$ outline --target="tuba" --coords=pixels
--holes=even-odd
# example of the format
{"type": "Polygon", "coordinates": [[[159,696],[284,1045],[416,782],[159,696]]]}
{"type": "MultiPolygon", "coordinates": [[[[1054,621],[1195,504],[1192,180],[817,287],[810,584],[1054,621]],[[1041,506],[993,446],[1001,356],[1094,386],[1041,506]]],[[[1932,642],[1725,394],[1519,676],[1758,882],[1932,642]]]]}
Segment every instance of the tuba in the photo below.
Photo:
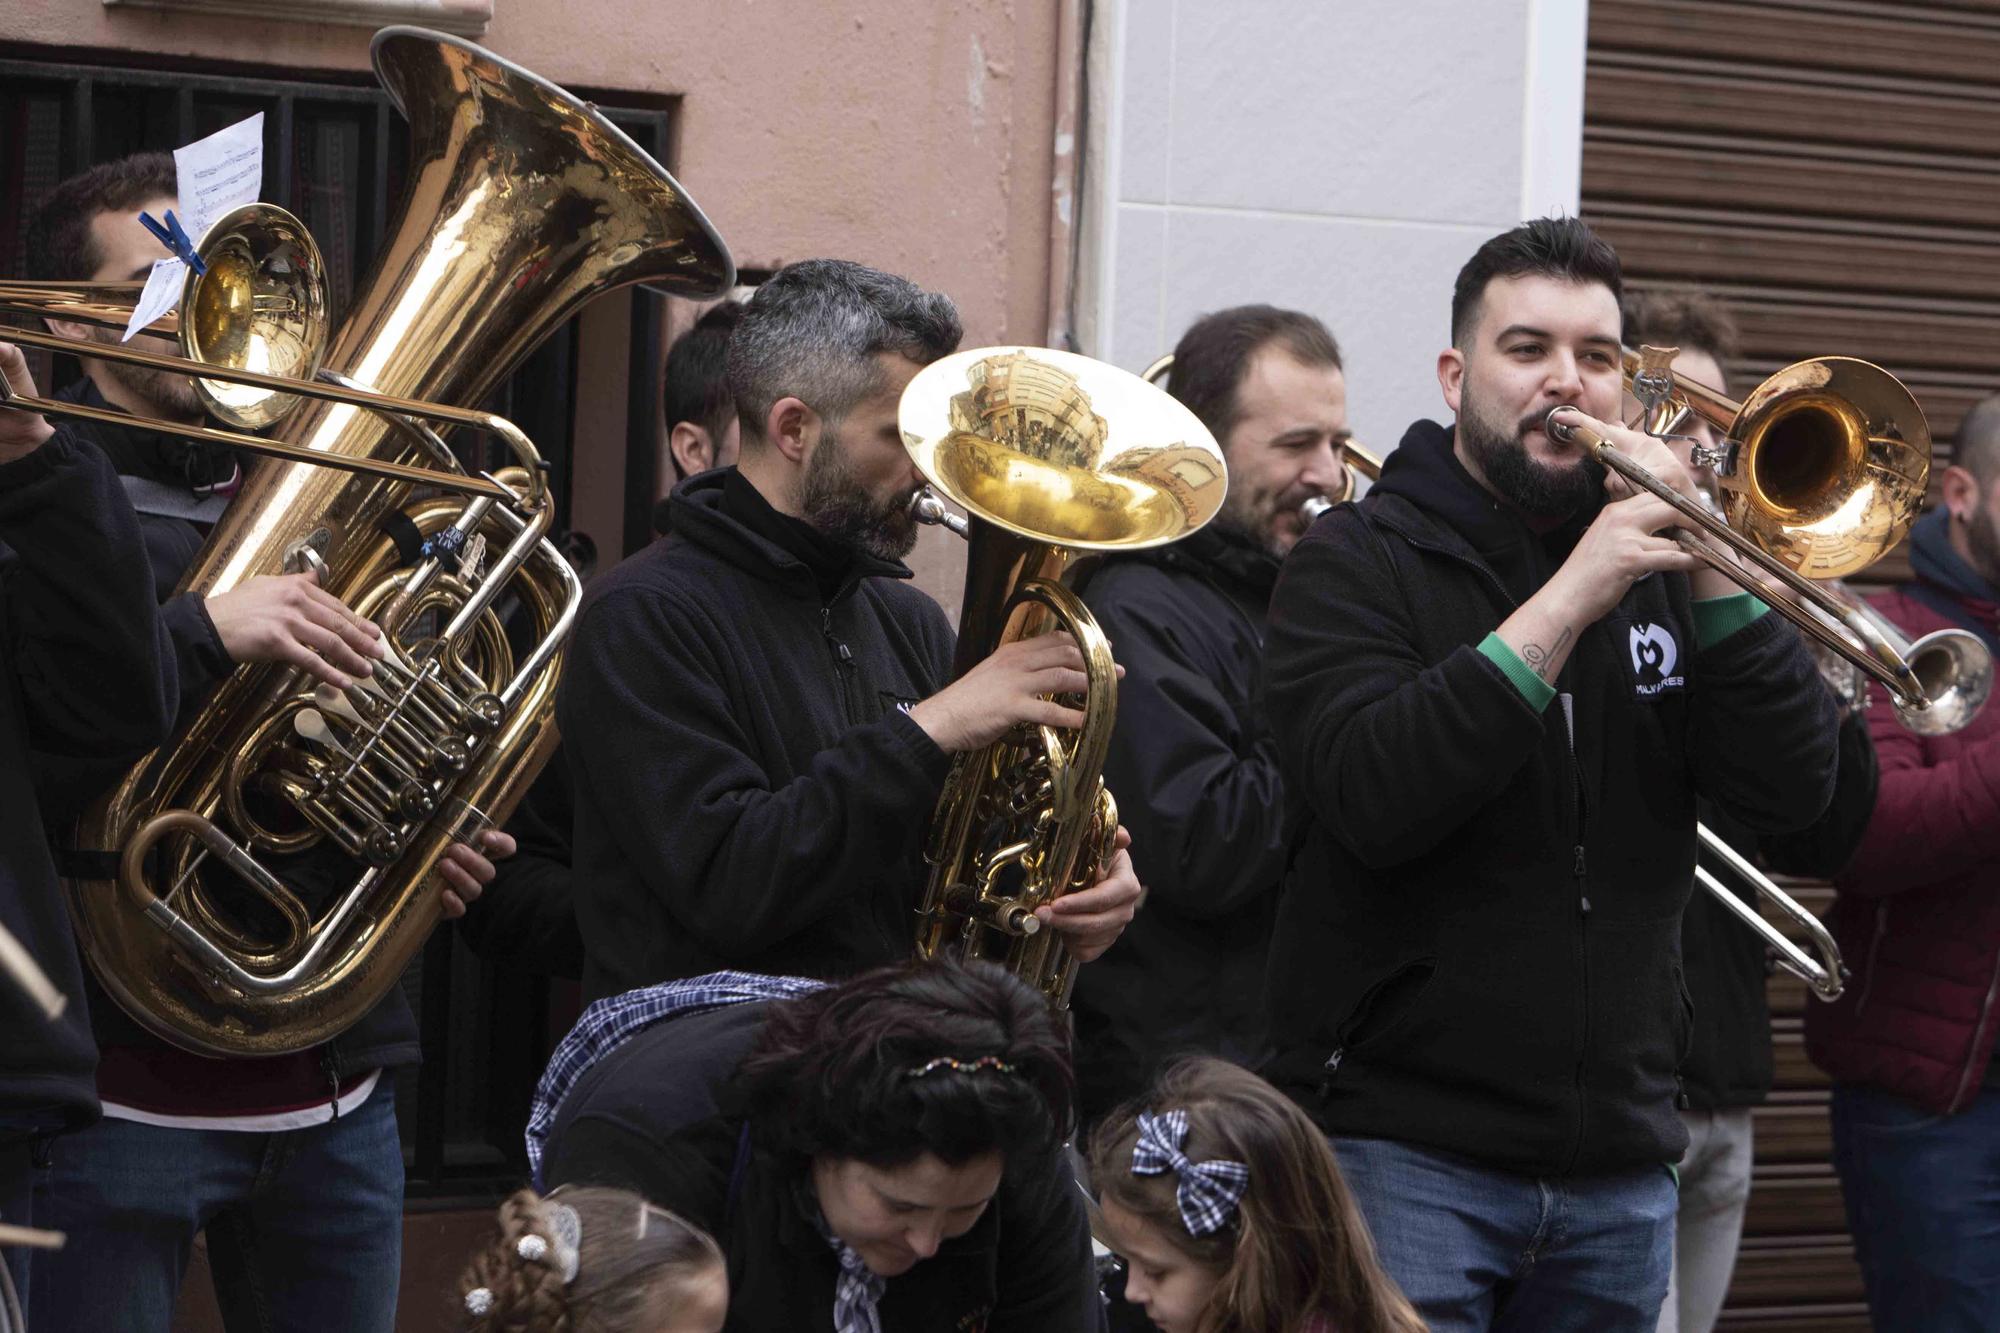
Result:
{"type": "Polygon", "coordinates": [[[1138,377],[1081,355],[1015,346],[957,352],[918,372],[902,395],[898,417],[904,443],[929,486],[912,500],[912,513],[921,521],[945,524],[969,539],[968,565],[953,675],[958,676],[1005,644],[1056,628],[1071,634],[1086,658],[1085,724],[1076,731],[1024,726],[985,748],[957,756],[936,809],[925,855],[932,869],[916,925],[918,953],[997,962],[1060,1008],[1067,1005],[1078,963],[1034,913],[1039,907],[1099,879],[1112,854],[1118,810],[1100,778],[1115,716],[1116,670],[1109,643],[1069,581],[1077,553],[1141,549],[1185,538],[1215,515],[1227,490],[1221,449],[1191,411],[1138,377]],[[941,493],[972,515],[959,520],[933,492],[941,493]]]}
{"type": "MultiPolygon", "coordinates": [[[[398,221],[313,379],[292,382],[298,398],[267,441],[217,430],[209,436],[254,447],[260,458],[180,586],[207,597],[261,574],[316,570],[322,586],[383,629],[390,655],[348,692],[312,684],[288,665],[244,666],[223,683],[177,739],[128,772],[76,829],[80,860],[99,863],[65,885],[81,948],[113,999],[156,1035],[196,1053],[253,1057],[307,1048],[347,1029],[393,987],[440,917],[434,868],[449,845],[505,820],[554,748],[553,699],[563,642],[581,597],[577,578],[546,535],[552,516],[538,455],[508,422],[450,404],[477,403],[547,334],[597,294],[639,281],[695,296],[727,289],[734,270],[721,239],[674,179],[591,106],[477,45],[417,28],[387,28],[372,43],[376,73],[410,124],[409,185],[398,221]],[[426,419],[497,432],[523,466],[468,478],[426,419]]],[[[287,387],[283,378],[231,369],[217,378],[267,390],[287,387]]]]}

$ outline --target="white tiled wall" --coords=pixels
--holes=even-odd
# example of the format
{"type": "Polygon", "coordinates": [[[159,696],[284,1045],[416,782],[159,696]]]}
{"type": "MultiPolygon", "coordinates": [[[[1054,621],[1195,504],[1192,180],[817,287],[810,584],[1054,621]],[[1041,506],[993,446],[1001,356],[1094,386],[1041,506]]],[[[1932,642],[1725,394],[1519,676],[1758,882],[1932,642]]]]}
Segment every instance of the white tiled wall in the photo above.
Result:
{"type": "Polygon", "coordinates": [[[1432,367],[1446,342],[1451,279],[1480,241],[1533,213],[1576,209],[1586,0],[1101,0],[1094,10],[1096,71],[1105,84],[1092,109],[1105,120],[1094,140],[1086,207],[1099,211],[1087,231],[1080,327],[1087,351],[1135,370],[1170,348],[1193,317],[1229,305],[1258,300],[1305,309],[1325,318],[1344,348],[1356,435],[1379,448],[1389,448],[1415,416],[1443,416],[1432,367]]]}

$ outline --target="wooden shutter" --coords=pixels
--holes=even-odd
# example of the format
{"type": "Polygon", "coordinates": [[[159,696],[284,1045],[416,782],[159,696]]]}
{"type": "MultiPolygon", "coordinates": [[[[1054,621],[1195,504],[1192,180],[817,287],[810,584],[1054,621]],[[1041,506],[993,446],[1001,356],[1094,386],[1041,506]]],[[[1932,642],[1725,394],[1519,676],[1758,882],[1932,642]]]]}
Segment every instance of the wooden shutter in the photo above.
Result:
{"type": "MultiPolygon", "coordinates": [[[[1914,391],[1930,420],[1941,466],[1965,409],[2000,388],[2000,0],[1944,0],[1924,5],[1817,0],[1593,0],[1590,17],[1582,175],[1582,212],[1620,251],[1631,288],[1703,287],[1725,298],[1739,321],[1743,347],[1728,372],[1739,392],[1790,361],[1821,354],[1857,355],[1887,367],[1914,391]]],[[[1804,987],[1782,975],[1771,986],[1778,1087],[1756,1116],[1756,1168],[1744,1239],[1721,1329],[1865,1330],[1869,1323],[1830,1157],[1825,1079],[1803,1056],[1804,987]]],[[[1868,581],[1907,577],[1901,550],[1868,572],[1868,581]]],[[[1792,885],[1807,905],[1824,909],[1830,889],[1792,885]]]]}

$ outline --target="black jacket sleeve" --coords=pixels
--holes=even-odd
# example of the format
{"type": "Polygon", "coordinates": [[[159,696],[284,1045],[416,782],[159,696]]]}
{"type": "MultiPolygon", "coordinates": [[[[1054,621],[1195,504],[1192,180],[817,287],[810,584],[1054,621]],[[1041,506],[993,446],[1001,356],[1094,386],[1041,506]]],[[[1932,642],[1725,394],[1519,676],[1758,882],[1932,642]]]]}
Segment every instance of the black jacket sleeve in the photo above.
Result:
{"type": "Polygon", "coordinates": [[[724,685],[731,670],[693,623],[696,614],[654,594],[620,590],[586,609],[567,656],[557,709],[579,805],[610,811],[657,811],[657,817],[607,819],[610,838],[668,912],[708,948],[726,956],[752,955],[853,904],[855,895],[880,883],[883,865],[913,853],[925,830],[949,763],[946,754],[900,709],[851,728],[790,781],[778,786],[762,768],[724,685]]]}
{"type": "Polygon", "coordinates": [[[175,667],[180,684],[180,709],[174,728],[177,732],[191,723],[214,689],[226,679],[235,668],[205,607],[203,599],[191,592],[171,596],[160,606],[160,615],[171,642],[175,667]]]}
{"type": "Polygon", "coordinates": [[[1022,1169],[1002,1192],[998,1303],[987,1326],[989,1333],[1088,1333],[1101,1327],[1101,1305],[1081,1188],[1067,1170],[1067,1154],[1057,1149],[1022,1169]]]}
{"type": "Polygon", "coordinates": [[[1688,764],[1699,793],[1729,812],[1738,823],[1759,833],[1803,828],[1819,817],[1832,798],[1838,749],[1837,709],[1797,631],[1774,611],[1766,614],[1696,653],[1697,686],[1690,703],[1688,764]]]}
{"type": "Polygon", "coordinates": [[[504,828],[517,842],[516,854],[496,863],[496,876],[457,923],[470,946],[482,959],[571,980],[582,977],[583,945],[573,898],[570,775],[561,752],[552,757],[504,828]]]}
{"type": "Polygon", "coordinates": [[[1381,869],[1415,859],[1450,839],[1462,822],[1505,787],[1540,742],[1545,721],[1492,662],[1467,643],[1433,664],[1419,656],[1416,628],[1395,572],[1358,511],[1348,505],[1335,510],[1291,551],[1274,593],[1267,647],[1268,705],[1286,778],[1332,835],[1367,867],[1381,869]]]}
{"type": "Polygon", "coordinates": [[[31,454],[0,467],[0,577],[7,579],[5,656],[20,681],[31,747],[47,755],[133,759],[165,740],[177,706],[178,685],[171,645],[155,604],[152,577],[134,514],[108,461],[95,449],[61,428],[31,454]]]}
{"type": "Polygon", "coordinates": [[[1288,824],[1275,743],[1265,728],[1246,736],[1245,719],[1217,686],[1216,670],[1187,638],[1186,616],[1176,610],[1175,584],[1159,571],[1138,565],[1104,571],[1090,584],[1089,604],[1127,673],[1118,685],[1118,718],[1105,768],[1105,782],[1119,802],[1120,820],[1131,831],[1134,865],[1153,900],[1192,920],[1225,916],[1278,887],[1284,871],[1288,824]]]}

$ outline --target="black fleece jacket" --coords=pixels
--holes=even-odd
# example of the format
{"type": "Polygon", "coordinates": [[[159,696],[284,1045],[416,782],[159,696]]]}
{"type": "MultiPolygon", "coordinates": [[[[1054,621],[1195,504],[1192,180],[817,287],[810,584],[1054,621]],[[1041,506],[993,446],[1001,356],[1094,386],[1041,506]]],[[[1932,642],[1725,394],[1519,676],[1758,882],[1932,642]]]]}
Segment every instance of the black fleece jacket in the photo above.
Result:
{"type": "Polygon", "coordinates": [[[733,469],[692,477],[673,493],[672,533],[605,574],[592,589],[566,655],[557,713],[575,789],[575,882],[586,953],[586,998],[725,968],[832,978],[907,957],[913,945],[913,913],[925,881],[921,847],[949,760],[903,709],[948,682],[954,637],[937,603],[901,582],[910,572],[899,563],[860,558],[845,562],[813,542],[810,529],[777,513],[733,469]]]}
{"type": "MultiPolygon", "coordinates": [[[[729,1333],[830,1329],[838,1267],[834,1252],[817,1229],[804,1166],[759,1149],[755,1126],[735,1110],[730,1078],[761,1032],[769,1005],[754,1003],[667,1020],[639,1034],[601,1060],[581,1078],[560,1107],[542,1169],[549,1184],[588,1183],[629,1187],[714,1234],[727,1257],[730,1283],[729,1333]]],[[[1082,1333],[1099,1328],[1098,1298],[1082,1201],[1059,1150],[1009,1162],[998,1196],[969,1232],[941,1244],[935,1255],[888,1282],[878,1308],[883,1333],[979,1330],[983,1333],[1082,1333]]]]}
{"type": "MultiPolygon", "coordinates": [[[[180,581],[207,538],[204,527],[180,517],[139,514],[160,622],[165,626],[173,658],[164,673],[179,682],[179,709],[172,731],[177,734],[193,721],[214,690],[235,668],[199,595],[177,592],[180,581]]],[[[120,424],[74,422],[74,434],[110,460],[119,474],[172,485],[230,475],[227,451],[120,424]]],[[[394,987],[354,1026],[324,1046],[319,1054],[331,1085],[369,1070],[418,1063],[420,1052],[415,1016],[401,987],[394,987]]],[[[36,755],[37,787],[57,841],[59,857],[68,851],[73,820],[120,778],[134,756],[106,753],[66,755],[43,752],[36,755]]],[[[273,865],[315,912],[358,871],[338,851],[316,849],[273,865]]],[[[161,1041],[127,1014],[90,978],[92,1024],[100,1046],[159,1046],[161,1041]]],[[[63,400],[108,405],[87,378],[61,392],[63,400]]],[[[96,567],[88,556],[72,565],[73,577],[96,567]]],[[[218,881],[226,894],[236,888],[226,877],[218,881]]]]}
{"type": "Polygon", "coordinates": [[[70,1000],[61,1019],[50,1023],[9,980],[0,981],[0,1137],[87,1125],[98,1113],[94,1074],[96,1059],[80,963],[41,819],[30,753],[129,762],[165,739],[174,716],[177,690],[170,642],[154,608],[151,574],[135,515],[104,457],[64,426],[29,455],[0,466],[0,920],[70,1000]]]}
{"type": "Polygon", "coordinates": [[[1399,1139],[1525,1174],[1589,1174],[1677,1160],[1688,1140],[1675,1109],[1677,1069],[1688,1054],[1691,1012],[1680,970],[1680,921],[1691,889],[1696,795],[1723,802],[1753,829],[1803,826],[1827,805],[1834,773],[1834,709],[1796,632],[1772,613],[1700,647],[1684,575],[1639,579],[1613,611],[1582,631],[1546,708],[1538,710],[1477,645],[1560,566],[1593,513],[1540,536],[1492,500],[1455,460],[1449,430],[1424,421],[1409,430],[1368,498],[1325,517],[1291,553],[1274,596],[1267,664],[1282,767],[1305,804],[1304,831],[1281,901],[1269,980],[1277,1081],[1333,1134],[1399,1139]]]}
{"type": "Polygon", "coordinates": [[[1078,973],[1072,1006],[1077,1038],[1080,1105],[1087,1122],[1141,1091],[1158,1064],[1179,1053],[1208,1051],[1250,1065],[1260,1054],[1262,980],[1293,819],[1288,818],[1276,750],[1262,700],[1264,622],[1279,563],[1247,536],[1213,525],[1178,543],[1106,561],[1090,574],[1082,592],[1125,668],[1104,778],[1133,837],[1133,864],[1149,893],[1146,906],[1106,954],[1078,973]]]}

